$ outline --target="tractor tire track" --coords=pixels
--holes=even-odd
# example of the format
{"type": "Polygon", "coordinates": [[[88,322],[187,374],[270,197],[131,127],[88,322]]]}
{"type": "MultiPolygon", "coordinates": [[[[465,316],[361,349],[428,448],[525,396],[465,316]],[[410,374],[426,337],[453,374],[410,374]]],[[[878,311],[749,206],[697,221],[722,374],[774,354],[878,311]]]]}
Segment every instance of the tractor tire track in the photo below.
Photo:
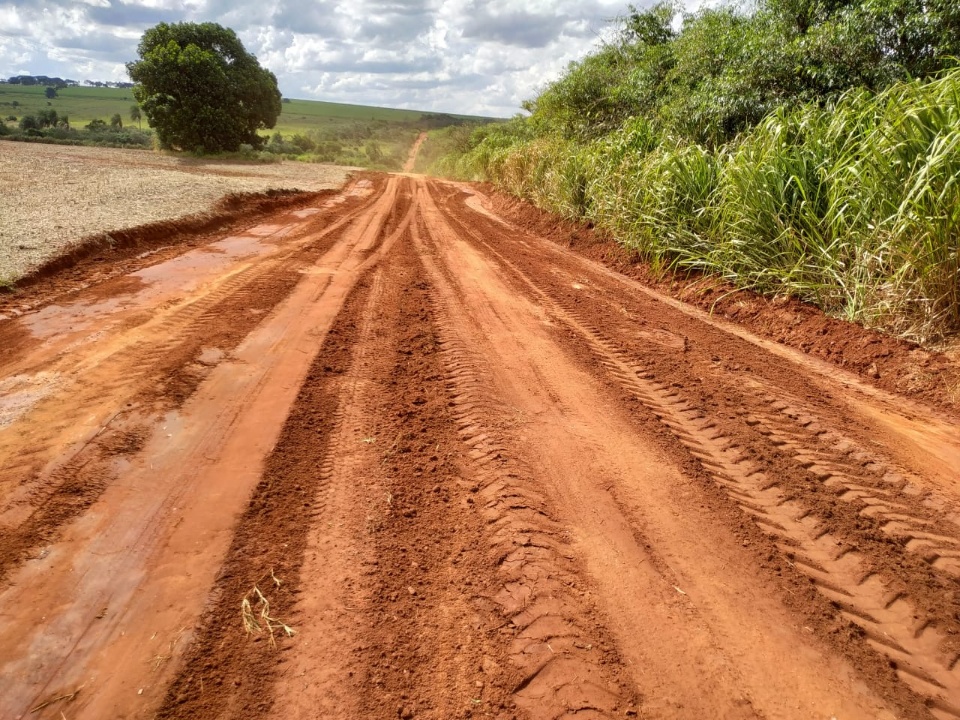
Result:
{"type": "Polygon", "coordinates": [[[472,463],[488,528],[488,541],[497,560],[500,589],[494,599],[515,634],[509,657],[522,675],[514,690],[517,704],[532,718],[556,718],[582,714],[587,717],[612,717],[621,706],[630,706],[637,698],[627,682],[606,670],[612,660],[599,648],[613,645],[598,628],[582,627],[578,619],[592,615],[567,588],[576,586],[579,571],[563,538],[563,526],[555,519],[542,491],[535,489],[534,473],[497,438],[496,425],[505,423],[497,398],[488,392],[492,381],[482,373],[483,361],[475,356],[456,329],[465,323],[453,303],[449,280],[431,258],[425,236],[429,231],[423,228],[414,235],[430,281],[443,290],[434,296],[433,305],[456,429],[472,463]]]}

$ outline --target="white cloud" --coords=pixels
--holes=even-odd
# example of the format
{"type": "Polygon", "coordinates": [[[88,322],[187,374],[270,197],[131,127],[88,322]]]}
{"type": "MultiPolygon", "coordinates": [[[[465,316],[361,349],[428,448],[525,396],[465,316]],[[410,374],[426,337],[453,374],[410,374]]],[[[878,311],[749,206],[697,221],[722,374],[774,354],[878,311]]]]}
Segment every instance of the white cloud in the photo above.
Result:
{"type": "Polygon", "coordinates": [[[249,50],[277,75],[282,92],[287,96],[438,111],[506,116],[516,113],[523,100],[596,45],[609,20],[626,11],[627,0],[329,0],[263,2],[259,0],[91,0],[0,0],[0,76],[28,73],[100,80],[127,80],[123,63],[135,59],[137,42],[143,30],[161,21],[213,21],[235,29],[249,50]]]}

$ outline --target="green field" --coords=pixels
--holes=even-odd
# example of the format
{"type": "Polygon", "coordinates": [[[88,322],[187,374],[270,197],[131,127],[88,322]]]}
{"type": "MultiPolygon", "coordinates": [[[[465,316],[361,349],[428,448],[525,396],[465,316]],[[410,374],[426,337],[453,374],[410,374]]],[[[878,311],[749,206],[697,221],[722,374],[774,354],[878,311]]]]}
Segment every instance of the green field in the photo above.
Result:
{"type": "MultiPolygon", "coordinates": [[[[34,114],[49,107],[54,109],[61,115],[68,115],[73,126],[82,126],[95,119],[107,121],[118,112],[126,125],[129,121],[130,107],[135,104],[131,89],[83,87],[68,87],[59,90],[56,99],[46,100],[44,86],[21,86],[0,83],[0,117],[5,118],[12,115],[19,118],[26,114],[34,114]]],[[[270,133],[277,131],[285,135],[371,122],[403,123],[413,125],[427,113],[420,111],[291,99],[284,99],[282,112],[276,126],[270,133]]],[[[448,116],[460,120],[484,120],[476,116],[453,115],[448,116]]]]}
{"type": "Polygon", "coordinates": [[[73,126],[82,126],[97,118],[107,121],[115,114],[119,113],[125,124],[129,122],[130,107],[135,104],[131,89],[71,87],[61,89],[53,100],[47,100],[44,94],[45,90],[44,86],[27,86],[0,84],[0,114],[4,119],[12,115],[18,118],[50,108],[55,109],[59,115],[68,115],[73,126]]]}
{"type": "MultiPolygon", "coordinates": [[[[396,109],[305,100],[285,99],[282,106],[282,112],[275,129],[283,134],[303,132],[320,127],[327,127],[373,121],[415,124],[430,113],[414,110],[396,109]]],[[[461,115],[451,115],[447,117],[469,121],[481,121],[487,119],[475,116],[461,115]]]]}

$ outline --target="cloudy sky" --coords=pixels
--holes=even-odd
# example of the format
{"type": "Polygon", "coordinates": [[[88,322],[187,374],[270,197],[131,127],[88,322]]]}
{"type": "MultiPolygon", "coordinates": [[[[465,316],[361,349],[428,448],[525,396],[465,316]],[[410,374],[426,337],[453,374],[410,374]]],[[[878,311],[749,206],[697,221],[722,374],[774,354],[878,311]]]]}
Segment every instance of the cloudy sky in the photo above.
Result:
{"type": "Polygon", "coordinates": [[[0,0],[0,75],[41,74],[84,80],[128,80],[123,63],[135,58],[137,42],[145,29],[161,21],[213,21],[235,29],[249,50],[277,75],[282,93],[289,97],[508,117],[544,83],[557,76],[565,65],[593,48],[609,28],[609,20],[626,11],[627,0],[276,0],[0,0]]]}

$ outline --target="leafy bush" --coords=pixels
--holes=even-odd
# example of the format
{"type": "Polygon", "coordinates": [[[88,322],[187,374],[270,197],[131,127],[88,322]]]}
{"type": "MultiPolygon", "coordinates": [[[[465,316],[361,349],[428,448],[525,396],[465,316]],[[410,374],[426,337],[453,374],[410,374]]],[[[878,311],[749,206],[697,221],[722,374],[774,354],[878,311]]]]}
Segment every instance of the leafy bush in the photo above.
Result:
{"type": "Polygon", "coordinates": [[[615,37],[596,52],[575,63],[525,107],[532,112],[531,122],[540,134],[556,133],[586,141],[616,130],[632,117],[643,117],[660,133],[709,145],[726,143],[780,107],[794,107],[813,101],[822,106],[838,100],[847,90],[861,88],[876,91],[910,78],[927,79],[955,65],[960,53],[960,5],[953,0],[762,0],[755,6],[722,5],[689,14],[677,14],[674,5],[662,3],[642,12],[634,9],[617,24],[615,37]],[[672,29],[677,21],[682,25],[678,33],[672,29]]]}

